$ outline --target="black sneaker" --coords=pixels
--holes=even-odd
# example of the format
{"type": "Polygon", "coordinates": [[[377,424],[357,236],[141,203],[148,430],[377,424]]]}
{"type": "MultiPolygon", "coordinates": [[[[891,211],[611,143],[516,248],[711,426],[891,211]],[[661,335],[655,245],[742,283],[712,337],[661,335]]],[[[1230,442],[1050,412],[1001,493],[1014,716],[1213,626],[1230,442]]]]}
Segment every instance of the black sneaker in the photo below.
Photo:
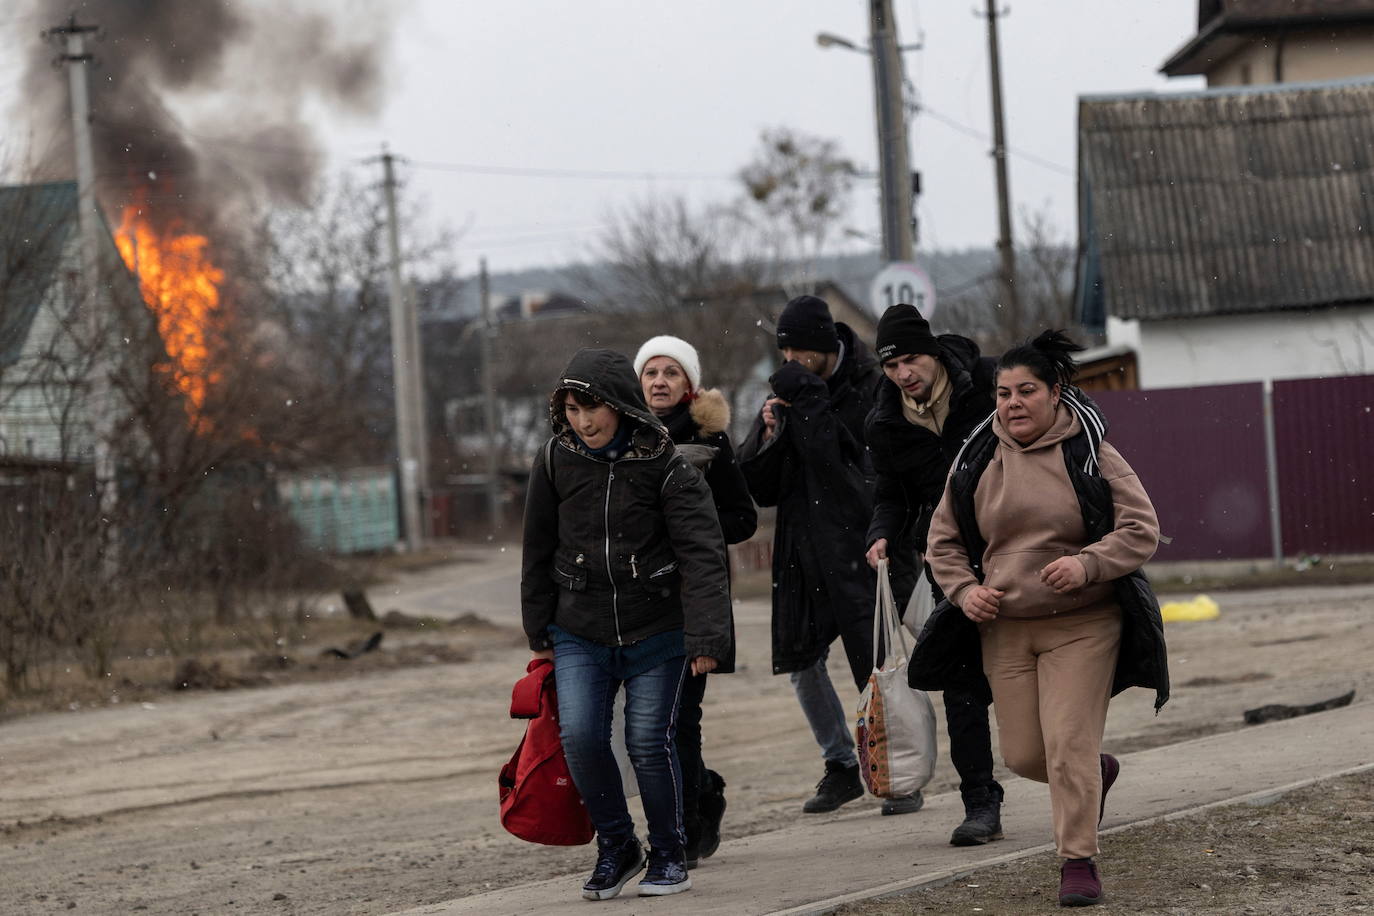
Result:
{"type": "Polygon", "coordinates": [[[643,896],[659,896],[680,893],[691,889],[691,881],[686,866],[683,850],[679,847],[671,850],[663,851],[651,848],[648,857],[648,866],[645,876],[638,884],[638,895],[643,896]]]}
{"type": "MultiPolygon", "coordinates": [[[[700,858],[708,858],[716,852],[720,844],[720,829],[727,802],[724,794],[725,782],[719,773],[706,768],[703,775],[702,792],[699,798],[699,832],[697,848],[700,858]]],[[[693,867],[689,848],[689,868],[693,867]]]]}
{"type": "Polygon", "coordinates": [[[645,868],[645,858],[642,846],[638,839],[632,835],[627,839],[608,839],[597,836],[598,859],[591,877],[583,884],[583,898],[590,900],[604,900],[614,898],[629,880],[645,868]]]}
{"type": "Polygon", "coordinates": [[[919,790],[911,795],[884,799],[881,808],[881,814],[885,816],[914,813],[922,809],[924,803],[923,794],[919,790]]]}
{"type": "Polygon", "coordinates": [[[700,837],[690,832],[687,835],[687,842],[684,848],[684,857],[685,867],[690,870],[695,869],[699,866],[700,858],[700,837]]]}
{"type": "Polygon", "coordinates": [[[995,784],[991,786],[981,786],[970,790],[962,796],[967,818],[952,832],[950,844],[956,846],[975,846],[1002,839],[1004,835],[1000,821],[1001,787],[995,784]]]}
{"type": "Polygon", "coordinates": [[[865,791],[861,781],[858,763],[848,767],[828,760],[825,763],[825,776],[818,782],[816,794],[803,804],[803,813],[824,813],[834,811],[847,802],[863,797],[865,791]]]}

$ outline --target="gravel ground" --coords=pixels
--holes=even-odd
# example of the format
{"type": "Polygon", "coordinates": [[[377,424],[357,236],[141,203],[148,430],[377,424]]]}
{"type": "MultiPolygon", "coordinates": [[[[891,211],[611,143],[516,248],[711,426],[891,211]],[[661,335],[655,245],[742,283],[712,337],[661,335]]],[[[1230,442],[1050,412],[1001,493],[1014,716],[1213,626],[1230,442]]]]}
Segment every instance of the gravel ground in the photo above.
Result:
{"type": "MultiPolygon", "coordinates": [[[[1302,789],[1280,797],[1215,808],[1193,815],[1131,828],[1102,836],[1100,864],[1106,898],[1093,912],[1173,914],[1179,916],[1210,914],[1277,914],[1300,916],[1374,912],[1374,769],[1302,789]]],[[[846,916],[900,916],[931,913],[978,913],[987,916],[1026,916],[1057,911],[1058,859],[1050,852],[973,873],[943,886],[839,909],[846,916]]]]}

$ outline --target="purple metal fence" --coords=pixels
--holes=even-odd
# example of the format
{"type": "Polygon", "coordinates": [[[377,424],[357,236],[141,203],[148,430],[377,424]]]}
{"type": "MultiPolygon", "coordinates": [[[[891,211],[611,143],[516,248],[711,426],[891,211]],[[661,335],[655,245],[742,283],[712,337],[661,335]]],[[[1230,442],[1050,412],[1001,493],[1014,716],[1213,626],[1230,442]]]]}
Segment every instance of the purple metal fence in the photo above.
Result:
{"type": "Polygon", "coordinates": [[[1172,544],[1161,545],[1155,559],[1165,561],[1265,557],[1273,555],[1265,466],[1262,389],[1259,382],[1180,389],[1093,392],[1110,422],[1109,439],[1139,474],[1156,508],[1164,534],[1173,538],[1172,544]]]}
{"type": "Polygon", "coordinates": [[[1348,377],[1275,382],[1273,389],[1282,540],[1284,555],[1374,552],[1374,376],[1348,377]]]}

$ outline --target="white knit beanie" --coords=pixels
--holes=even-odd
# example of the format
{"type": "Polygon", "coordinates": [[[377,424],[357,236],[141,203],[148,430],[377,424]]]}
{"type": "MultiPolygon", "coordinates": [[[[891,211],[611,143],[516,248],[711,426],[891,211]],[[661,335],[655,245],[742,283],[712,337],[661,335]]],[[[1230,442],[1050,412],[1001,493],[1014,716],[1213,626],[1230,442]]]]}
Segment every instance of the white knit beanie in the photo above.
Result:
{"type": "Polygon", "coordinates": [[[699,391],[701,387],[701,373],[698,353],[692,345],[681,339],[673,336],[664,335],[649,339],[640,347],[633,363],[636,377],[641,376],[645,365],[650,359],[659,356],[666,356],[679,363],[687,375],[692,391],[699,391]]]}

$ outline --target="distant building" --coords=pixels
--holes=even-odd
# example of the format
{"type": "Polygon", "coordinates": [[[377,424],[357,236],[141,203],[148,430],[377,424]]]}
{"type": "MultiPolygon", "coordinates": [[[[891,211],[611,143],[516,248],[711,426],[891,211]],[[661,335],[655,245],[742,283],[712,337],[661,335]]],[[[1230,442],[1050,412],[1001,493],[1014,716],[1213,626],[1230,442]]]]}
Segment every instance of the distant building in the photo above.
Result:
{"type": "Polygon", "coordinates": [[[1166,61],[1160,70],[1169,76],[1205,75],[1209,87],[1294,83],[1374,75],[1374,0],[1200,0],[1198,7],[1198,33],[1166,61]]]}
{"type": "Polygon", "coordinates": [[[1141,388],[1374,373],[1374,78],[1294,86],[1220,88],[1188,93],[1082,97],[1079,109],[1079,259],[1076,299],[1084,325],[1106,329],[1109,345],[1134,349],[1141,388]]]}

